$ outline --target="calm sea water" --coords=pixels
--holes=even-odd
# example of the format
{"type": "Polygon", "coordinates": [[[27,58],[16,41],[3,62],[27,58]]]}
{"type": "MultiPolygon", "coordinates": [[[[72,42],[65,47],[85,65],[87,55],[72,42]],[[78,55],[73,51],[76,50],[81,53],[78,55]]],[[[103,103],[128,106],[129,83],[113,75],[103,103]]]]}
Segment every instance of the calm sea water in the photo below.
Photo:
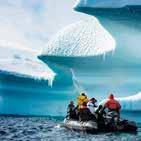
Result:
{"type": "MultiPolygon", "coordinates": [[[[3,141],[7,141],[11,140],[16,141],[42,141],[69,141],[67,140],[76,141],[124,141],[140,141],[141,139],[141,125],[139,122],[138,125],[138,131],[136,134],[126,133],[109,133],[95,134],[95,135],[77,132],[71,131],[66,129],[62,126],[63,118],[64,117],[49,117],[51,116],[45,117],[25,117],[19,116],[21,117],[11,116],[1,116],[0,119],[0,140],[3,141]]],[[[129,113],[127,112],[122,114],[124,117],[127,116],[133,119],[139,118],[141,115],[140,113],[134,113],[133,117],[133,113],[129,113]]]]}

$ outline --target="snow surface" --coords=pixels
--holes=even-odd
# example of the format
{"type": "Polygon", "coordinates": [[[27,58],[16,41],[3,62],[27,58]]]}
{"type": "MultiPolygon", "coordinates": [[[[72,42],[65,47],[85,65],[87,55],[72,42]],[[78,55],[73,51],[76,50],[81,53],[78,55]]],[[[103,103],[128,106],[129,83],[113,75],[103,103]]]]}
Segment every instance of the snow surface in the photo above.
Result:
{"type": "Polygon", "coordinates": [[[62,30],[56,34],[56,36],[49,41],[46,47],[46,48],[43,49],[42,54],[42,55],[57,56],[90,56],[101,55],[114,50],[115,48],[115,41],[108,31],[103,28],[103,27],[96,18],[92,17],[85,20],[74,23],[66,27],[62,30]]]}
{"type": "MultiPolygon", "coordinates": [[[[138,93],[138,94],[126,97],[115,98],[120,102],[120,103],[122,107],[122,110],[139,111],[141,110],[141,92],[138,93]]],[[[99,103],[101,104],[105,103],[105,102],[107,99],[104,100],[99,103]]]]}
{"type": "Polygon", "coordinates": [[[119,8],[132,5],[141,5],[141,0],[78,0],[75,6],[76,7],[86,7],[101,8],[119,8]]]}
{"type": "Polygon", "coordinates": [[[3,71],[12,74],[22,77],[28,77],[36,79],[41,79],[48,80],[49,85],[51,86],[53,82],[55,75],[55,73],[49,68],[47,64],[45,64],[37,58],[37,52],[31,49],[25,48],[22,47],[20,50],[20,46],[16,47],[11,47],[13,46],[9,44],[0,43],[0,51],[1,49],[0,56],[0,71],[3,71]]]}

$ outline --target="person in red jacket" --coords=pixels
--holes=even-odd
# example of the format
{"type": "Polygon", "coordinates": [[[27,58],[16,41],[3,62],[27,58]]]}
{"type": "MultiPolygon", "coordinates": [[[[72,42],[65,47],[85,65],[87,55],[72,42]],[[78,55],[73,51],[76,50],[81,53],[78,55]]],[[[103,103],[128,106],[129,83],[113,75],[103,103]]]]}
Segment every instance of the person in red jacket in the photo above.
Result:
{"type": "Polygon", "coordinates": [[[116,125],[118,122],[117,122],[118,120],[119,122],[120,117],[120,111],[121,107],[120,103],[116,100],[115,101],[114,96],[115,95],[111,94],[110,93],[109,98],[104,105],[104,110],[106,108],[110,111],[108,112],[113,112],[114,111],[116,115],[117,112],[117,117],[118,119],[117,120],[116,122],[115,120],[114,116],[112,117],[108,124],[109,126],[108,127],[113,130],[114,130],[118,127],[116,125]]]}
{"type": "Polygon", "coordinates": [[[109,111],[115,111],[119,114],[121,107],[120,103],[116,100],[114,99],[114,95],[112,94],[110,94],[108,99],[104,105],[104,108],[108,108],[109,111]]]}

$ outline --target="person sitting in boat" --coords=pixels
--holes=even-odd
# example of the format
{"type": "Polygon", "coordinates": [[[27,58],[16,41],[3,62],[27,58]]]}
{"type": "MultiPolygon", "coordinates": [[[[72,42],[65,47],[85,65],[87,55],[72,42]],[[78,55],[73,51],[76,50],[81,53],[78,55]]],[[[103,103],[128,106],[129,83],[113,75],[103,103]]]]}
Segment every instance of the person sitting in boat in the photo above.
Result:
{"type": "Polygon", "coordinates": [[[70,102],[67,108],[67,116],[65,116],[69,119],[76,119],[74,120],[78,119],[76,113],[76,108],[73,101],[70,101],[70,102]]]}
{"type": "Polygon", "coordinates": [[[108,108],[109,113],[110,112],[114,111],[118,113],[118,117],[120,117],[120,111],[121,107],[120,103],[116,100],[115,99],[113,94],[110,94],[108,99],[104,105],[104,109],[107,108],[108,108]]]}
{"type": "Polygon", "coordinates": [[[87,104],[87,106],[93,115],[94,113],[95,115],[95,108],[97,107],[96,102],[98,101],[94,98],[91,98],[87,104]]]}
{"type": "Polygon", "coordinates": [[[80,108],[85,101],[86,104],[89,100],[86,94],[84,92],[80,94],[77,98],[78,109],[80,109],[80,108]]]}
{"type": "Polygon", "coordinates": [[[87,104],[85,101],[81,106],[79,110],[79,121],[83,121],[96,120],[95,116],[91,114],[91,113],[88,107],[87,108],[87,104]]]}
{"type": "Polygon", "coordinates": [[[105,113],[104,109],[102,105],[99,105],[99,106],[96,110],[95,112],[97,120],[98,126],[100,129],[105,130],[105,121],[104,117],[106,116],[106,111],[105,113]]]}

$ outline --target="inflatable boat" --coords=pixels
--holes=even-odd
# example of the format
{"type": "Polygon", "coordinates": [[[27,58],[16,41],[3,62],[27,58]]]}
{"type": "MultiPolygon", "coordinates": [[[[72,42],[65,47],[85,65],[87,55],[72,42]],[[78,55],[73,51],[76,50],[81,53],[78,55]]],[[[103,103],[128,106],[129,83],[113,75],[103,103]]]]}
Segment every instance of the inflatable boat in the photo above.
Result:
{"type": "Polygon", "coordinates": [[[83,132],[90,133],[94,134],[100,132],[136,132],[137,130],[137,126],[135,122],[126,120],[122,120],[117,124],[113,126],[110,122],[110,124],[100,125],[95,121],[80,122],[80,121],[69,119],[64,119],[64,124],[63,122],[64,127],[71,130],[83,132]]]}

